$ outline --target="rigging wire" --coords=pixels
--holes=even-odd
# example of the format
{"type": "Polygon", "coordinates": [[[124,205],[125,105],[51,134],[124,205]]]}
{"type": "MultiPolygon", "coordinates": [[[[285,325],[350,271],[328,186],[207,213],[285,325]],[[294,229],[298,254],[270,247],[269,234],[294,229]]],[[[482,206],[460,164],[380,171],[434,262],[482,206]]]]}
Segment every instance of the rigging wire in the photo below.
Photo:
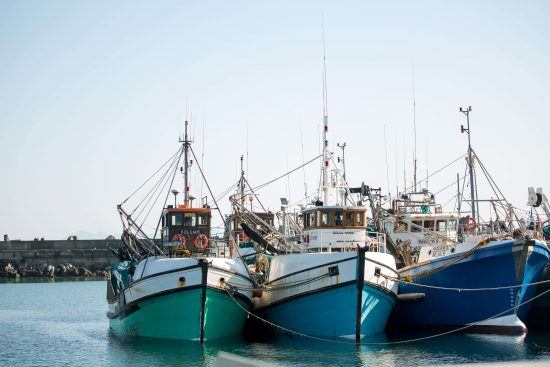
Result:
{"type": "MultiPolygon", "coordinates": [[[[206,179],[203,171],[200,164],[197,161],[197,166],[209,192],[211,197],[213,198],[216,209],[219,214],[222,221],[225,225],[226,230],[229,232],[229,223],[225,219],[213,194],[210,185],[206,179]]],[[[240,253],[239,246],[240,245],[236,244],[234,238],[229,234],[229,239],[234,242],[235,248],[239,257],[243,263],[245,269],[249,278],[251,278],[250,270],[244,261],[240,253]]],[[[193,147],[189,146],[190,150],[196,161],[196,156],[193,147]]]]}
{"type": "Polygon", "coordinates": [[[172,169],[172,168],[177,161],[179,161],[179,157],[175,157],[172,162],[168,168],[159,179],[157,182],[140,202],[136,208],[130,213],[131,217],[146,199],[147,199],[146,203],[145,204],[139,212],[135,219],[136,220],[140,217],[143,212],[147,207],[150,201],[153,197],[160,186],[161,183],[164,182],[165,178],[172,169]]]}
{"type": "Polygon", "coordinates": [[[279,180],[309,164],[315,161],[319,158],[323,156],[320,154],[310,160],[304,164],[301,165],[291,170],[286,173],[275,178],[267,182],[257,186],[249,190],[247,192],[256,191],[263,188],[268,185],[279,180]]]}
{"type": "MultiPolygon", "coordinates": [[[[447,168],[458,161],[466,156],[466,154],[462,154],[461,156],[449,163],[437,170],[431,174],[426,178],[426,180],[432,177],[433,176],[447,168]]],[[[405,193],[412,189],[414,187],[412,186],[407,188],[403,191],[405,193]]],[[[382,202],[382,205],[388,203],[389,201],[390,200],[385,200],[387,201],[382,202]]],[[[426,181],[424,180],[422,180],[417,183],[420,183],[424,181],[426,181]]]]}
{"type": "MultiPolygon", "coordinates": [[[[169,187],[167,191],[163,206],[161,207],[166,207],[166,205],[170,192],[170,188],[173,187],[173,183],[177,172],[177,169],[180,163],[182,154],[180,154],[178,161],[175,167],[169,187]]],[[[155,240],[162,219],[162,215],[161,215],[158,220],[153,237],[153,240],[155,240]]],[[[147,217],[149,214],[148,212],[147,217]]]]}
{"type": "Polygon", "coordinates": [[[175,157],[177,156],[181,149],[180,147],[167,161],[150,176],[147,180],[128,196],[120,205],[124,204],[136,193],[146,184],[167,164],[175,157]]]}

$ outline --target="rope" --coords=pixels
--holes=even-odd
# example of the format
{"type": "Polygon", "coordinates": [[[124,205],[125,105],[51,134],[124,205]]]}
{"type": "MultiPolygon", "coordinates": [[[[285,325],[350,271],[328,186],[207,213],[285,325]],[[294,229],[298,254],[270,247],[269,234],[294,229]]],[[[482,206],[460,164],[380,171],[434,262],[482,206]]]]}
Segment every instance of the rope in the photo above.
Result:
{"type": "Polygon", "coordinates": [[[420,284],[403,280],[382,274],[383,277],[389,280],[395,281],[401,283],[432,289],[445,290],[462,292],[462,291],[466,292],[481,291],[491,291],[511,289],[515,288],[519,288],[525,286],[529,287],[530,286],[550,283],[550,279],[526,284],[506,286],[495,287],[479,288],[456,288],[436,286],[420,284]]]}
{"type": "Polygon", "coordinates": [[[285,283],[279,286],[270,286],[269,288],[259,287],[260,288],[252,287],[253,288],[247,287],[241,287],[228,284],[231,288],[237,291],[259,291],[270,292],[288,289],[312,283],[318,280],[320,280],[330,276],[330,272],[317,277],[309,279],[285,283]]]}
{"type": "Polygon", "coordinates": [[[273,323],[247,310],[234,298],[229,289],[224,289],[238,306],[249,315],[273,327],[298,336],[319,341],[330,342],[338,344],[361,345],[376,345],[380,346],[389,345],[396,345],[409,343],[427,340],[447,335],[464,330],[498,317],[537,299],[550,292],[550,289],[549,289],[538,295],[530,299],[486,319],[471,323],[455,329],[440,333],[428,336],[391,342],[355,342],[331,339],[313,336],[295,331],[273,323]]]}
{"type": "Polygon", "coordinates": [[[439,272],[465,259],[470,256],[481,247],[485,245],[482,241],[473,248],[468,251],[465,252],[460,256],[447,262],[441,266],[437,268],[427,270],[417,274],[411,275],[409,276],[412,278],[419,278],[427,275],[431,275],[439,272]]]}
{"type": "Polygon", "coordinates": [[[248,192],[258,190],[278,180],[287,176],[292,173],[313,162],[322,156],[322,154],[320,154],[315,157],[307,162],[301,165],[282,175],[265,183],[248,190],[248,192]]]}

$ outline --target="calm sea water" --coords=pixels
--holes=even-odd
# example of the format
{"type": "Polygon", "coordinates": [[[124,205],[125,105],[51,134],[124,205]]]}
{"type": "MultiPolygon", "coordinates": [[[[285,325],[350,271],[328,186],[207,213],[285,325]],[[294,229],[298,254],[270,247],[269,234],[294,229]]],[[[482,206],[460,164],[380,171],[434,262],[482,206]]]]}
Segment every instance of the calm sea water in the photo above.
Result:
{"type": "Polygon", "coordinates": [[[152,365],[175,366],[200,366],[212,364],[219,351],[225,351],[281,365],[300,366],[372,366],[405,366],[460,363],[479,361],[487,362],[532,359],[546,359],[550,363],[550,334],[531,333],[525,338],[468,334],[451,335],[423,342],[386,347],[342,345],[283,337],[268,343],[248,343],[240,339],[214,343],[209,342],[202,346],[194,342],[174,342],[146,340],[127,342],[120,341],[109,334],[105,300],[106,286],[105,281],[64,281],[36,283],[0,283],[0,366],[148,366],[152,365]]]}

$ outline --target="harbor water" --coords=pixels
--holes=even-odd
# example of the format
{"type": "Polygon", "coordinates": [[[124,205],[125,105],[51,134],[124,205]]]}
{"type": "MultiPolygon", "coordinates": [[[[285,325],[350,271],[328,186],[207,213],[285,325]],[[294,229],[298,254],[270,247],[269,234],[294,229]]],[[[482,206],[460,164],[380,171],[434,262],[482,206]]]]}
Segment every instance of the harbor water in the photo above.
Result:
{"type": "MultiPolygon", "coordinates": [[[[283,366],[412,366],[453,364],[457,363],[532,360],[547,360],[550,366],[550,333],[530,332],[525,337],[472,334],[452,334],[425,341],[387,346],[356,346],[281,336],[270,342],[248,342],[240,338],[201,344],[194,342],[177,342],[154,340],[141,340],[121,341],[109,334],[105,299],[106,281],[76,281],[0,283],[0,366],[117,366],[130,365],[134,367],[154,365],[173,366],[207,366],[212,364],[220,351],[232,353],[242,356],[283,366]]],[[[423,336],[427,334],[390,336],[379,340],[392,341],[423,336]]]]}

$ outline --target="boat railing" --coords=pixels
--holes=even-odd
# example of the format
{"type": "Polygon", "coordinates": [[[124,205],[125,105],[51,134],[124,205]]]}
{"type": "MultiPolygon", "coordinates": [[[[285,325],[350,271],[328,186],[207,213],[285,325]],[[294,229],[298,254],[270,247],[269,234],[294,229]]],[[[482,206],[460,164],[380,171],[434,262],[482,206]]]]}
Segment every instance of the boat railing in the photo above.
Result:
{"type": "Polygon", "coordinates": [[[209,248],[210,254],[212,256],[226,258],[231,257],[230,254],[229,247],[227,241],[219,240],[211,240],[211,244],[209,248]]]}
{"type": "Polygon", "coordinates": [[[369,252],[378,252],[385,253],[386,251],[386,234],[384,233],[373,231],[367,231],[367,240],[365,245],[367,248],[369,252]]]}

